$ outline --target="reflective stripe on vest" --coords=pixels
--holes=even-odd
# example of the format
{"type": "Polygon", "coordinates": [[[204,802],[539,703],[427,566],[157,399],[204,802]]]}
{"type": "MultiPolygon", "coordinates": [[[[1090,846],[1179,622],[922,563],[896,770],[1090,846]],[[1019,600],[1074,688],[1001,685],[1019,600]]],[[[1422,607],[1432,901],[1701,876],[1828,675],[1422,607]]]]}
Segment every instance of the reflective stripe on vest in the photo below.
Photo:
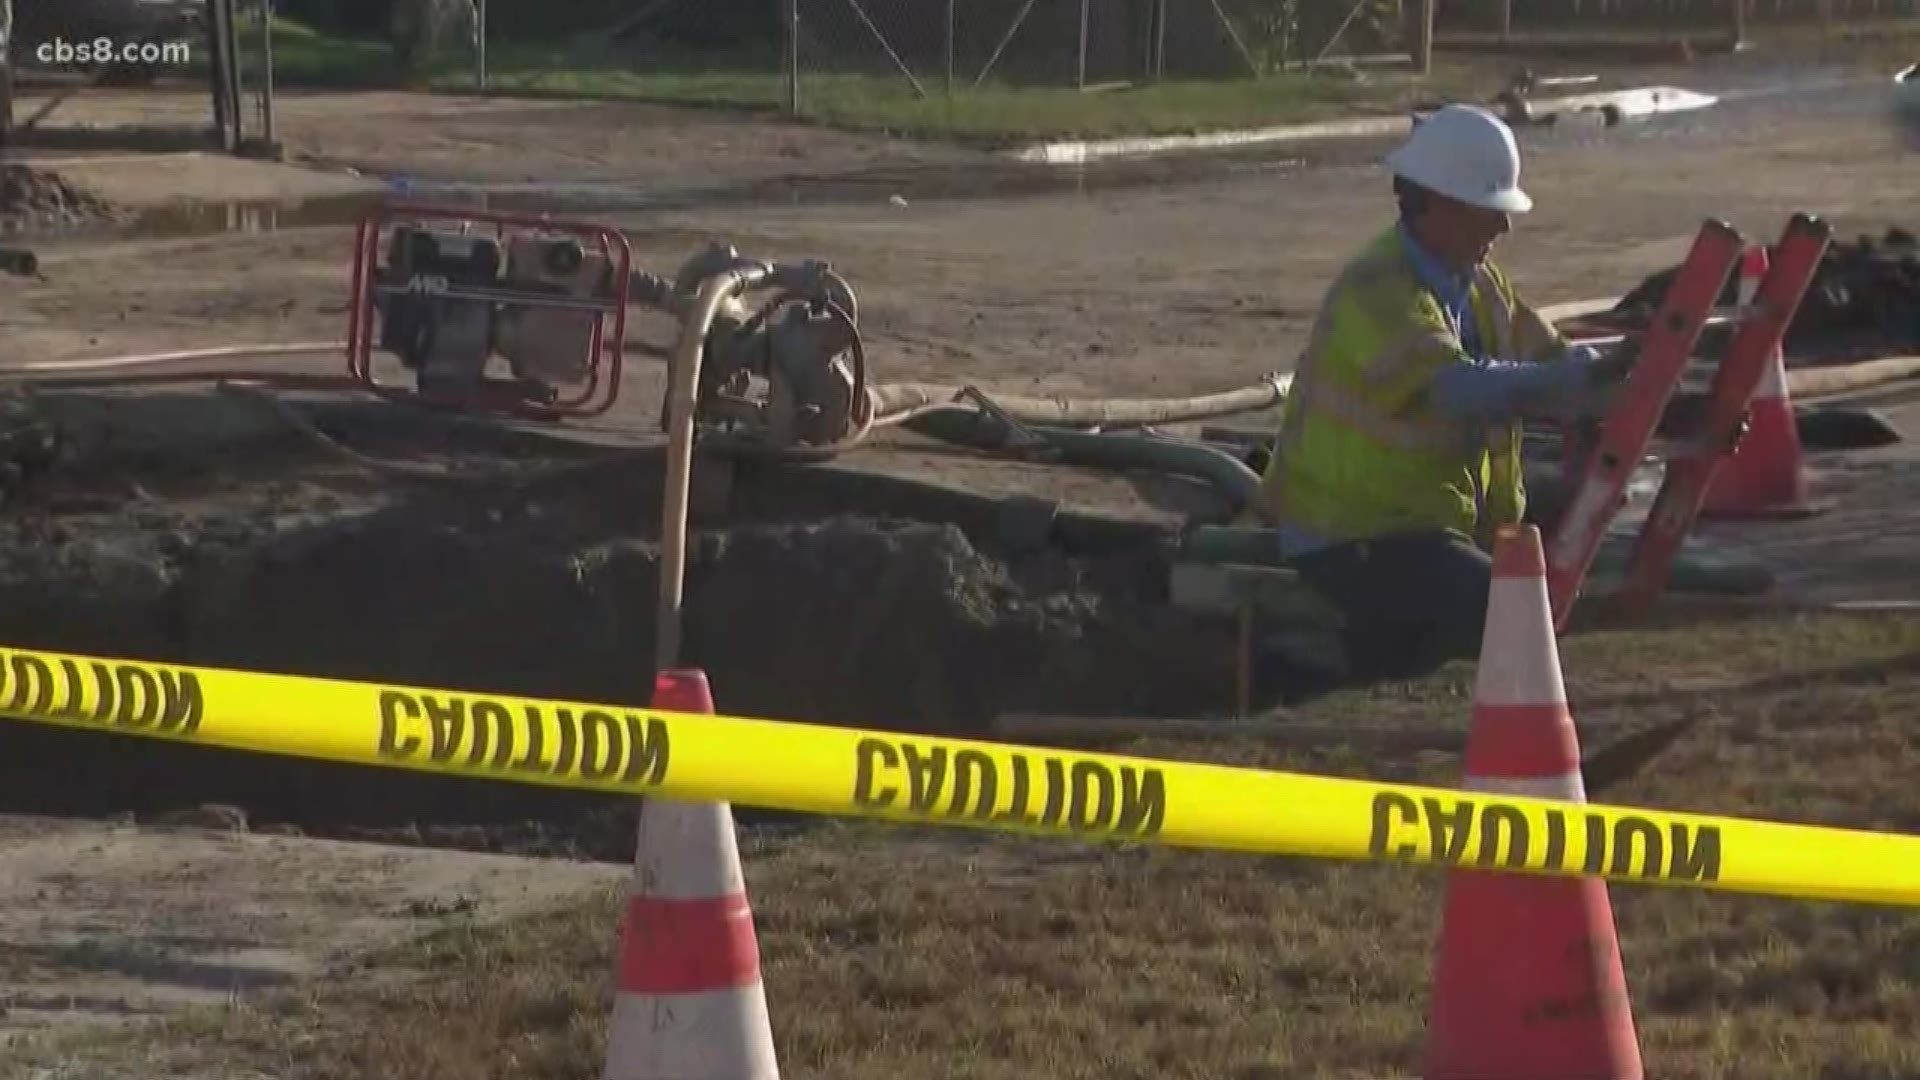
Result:
{"type": "MultiPolygon", "coordinates": [[[[1420,388],[1432,373],[1462,361],[1464,327],[1456,326],[1407,273],[1390,234],[1346,268],[1318,312],[1306,347],[1300,354],[1274,460],[1262,482],[1262,493],[1275,523],[1299,525],[1333,535],[1365,535],[1374,528],[1395,527],[1393,507],[1418,508],[1415,518],[1471,534],[1486,531],[1494,519],[1510,517],[1523,498],[1517,456],[1518,426],[1461,424],[1436,410],[1420,388]],[[1446,509],[1430,484],[1472,488],[1460,515],[1446,509]],[[1358,487],[1349,506],[1342,485],[1358,487]]],[[[1497,270],[1476,267],[1467,321],[1481,346],[1494,358],[1522,360],[1515,350],[1516,312],[1497,270]]]]}
{"type": "Polygon", "coordinates": [[[1439,331],[1421,330],[1411,334],[1380,352],[1362,366],[1362,378],[1371,383],[1385,382],[1399,374],[1410,365],[1416,364],[1428,353],[1454,354],[1456,350],[1455,339],[1439,331]]]}
{"type": "Polygon", "coordinates": [[[1491,271],[1483,264],[1476,271],[1476,290],[1478,298],[1483,302],[1493,336],[1493,359],[1520,360],[1514,333],[1513,312],[1491,271]]]}
{"type": "MultiPolygon", "coordinates": [[[[1308,380],[1305,385],[1297,387],[1303,414],[1326,420],[1335,420],[1377,445],[1406,452],[1456,455],[1471,452],[1481,440],[1470,433],[1464,437],[1456,426],[1439,422],[1423,422],[1386,413],[1365,397],[1329,380],[1308,380]]],[[[1296,444],[1303,434],[1306,424],[1291,426],[1289,445],[1296,444]]]]}

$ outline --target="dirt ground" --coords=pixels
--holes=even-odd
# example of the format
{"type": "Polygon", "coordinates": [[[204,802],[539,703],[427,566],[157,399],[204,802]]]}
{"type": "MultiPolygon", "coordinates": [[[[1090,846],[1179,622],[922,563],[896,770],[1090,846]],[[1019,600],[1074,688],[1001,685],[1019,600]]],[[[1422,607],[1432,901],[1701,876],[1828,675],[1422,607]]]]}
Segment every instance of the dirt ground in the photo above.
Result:
{"type": "Polygon", "coordinates": [[[54,1024],[163,1016],[186,1006],[218,1004],[232,995],[298,984],[366,948],[403,941],[457,918],[491,919],[529,911],[618,876],[618,867],[377,846],[252,833],[243,814],[217,808],[113,825],[0,815],[0,938],[8,943],[0,1002],[0,1046],[8,1036],[54,1024]]]}
{"type": "MultiPolygon", "coordinates": [[[[1291,366],[1323,287],[1391,211],[1372,143],[1295,146],[1281,153],[1037,177],[970,153],[791,128],[771,121],[620,105],[447,101],[399,94],[283,96],[280,119],[290,164],[48,151],[32,159],[135,213],[130,230],[31,238],[43,276],[0,281],[0,364],[69,360],[192,347],[338,340],[345,322],[350,214],[375,173],[483,184],[516,201],[537,192],[628,229],[642,261],[664,273],[712,237],[765,257],[825,256],[853,282],[878,378],[970,380],[1003,392],[1161,396],[1224,389],[1291,366]]],[[[51,513],[8,523],[4,553],[17,644],[163,654],[205,649],[268,666],[307,664],[321,644],[347,641],[339,673],[458,682],[478,669],[522,692],[639,694],[631,659],[648,645],[625,609],[648,590],[653,557],[625,507],[631,476],[542,498],[401,500],[422,489],[307,450],[291,461],[218,447],[170,466],[122,445],[121,463],[61,492],[51,513]],[[518,598],[537,595],[592,632],[579,641],[540,640],[511,615],[518,598]],[[195,620],[195,604],[235,611],[304,610],[305,625],[282,636],[246,620],[195,620]],[[133,581],[75,603],[63,589],[110,563],[133,581]],[[105,612],[131,594],[148,605],[101,644],[105,612]],[[465,586],[448,566],[503,578],[489,596],[465,586]],[[396,608],[420,614],[416,624],[357,632],[396,608]],[[445,651],[444,635],[484,626],[462,656],[445,651]],[[323,587],[299,578],[317,565],[330,568],[323,587]],[[223,566],[220,552],[257,553],[223,566]]],[[[1150,626],[1103,637],[1145,595],[1125,563],[1011,559],[941,530],[858,527],[796,542],[791,525],[770,525],[709,553],[751,571],[715,582],[695,614],[709,628],[765,589],[801,589],[835,622],[770,620],[712,656],[724,708],[877,723],[929,717],[941,701],[970,723],[998,709],[1059,707],[1046,685],[1092,686],[1114,670],[1160,671],[1073,705],[1168,714],[1219,710],[1227,692],[1228,636],[1218,628],[1150,626]],[[919,673],[900,653],[901,683],[863,697],[828,692],[852,658],[884,655],[887,592],[857,566],[908,566],[905,591],[938,617],[912,634],[1006,675],[1007,696],[952,703],[974,669],[919,673]]],[[[1871,90],[1733,97],[1710,113],[1628,128],[1528,131],[1525,182],[1540,204],[1500,250],[1525,290],[1539,304],[1616,295],[1678,258],[1698,221],[1713,214],[1769,240],[1793,210],[1817,211],[1847,234],[1920,223],[1911,149],[1880,118],[1871,90]]],[[[240,947],[279,950],[268,967],[312,971],[354,930],[282,929],[361,910],[371,938],[406,932],[408,905],[457,892],[493,910],[576,883],[511,850],[555,854],[553,846],[483,837],[485,865],[443,852],[415,875],[384,848],[309,847],[295,838],[190,839],[176,856],[150,849],[140,818],[141,864],[126,882],[166,876],[187,924],[199,873],[269,913],[240,947]],[[338,891],[287,898],[288,880],[339,881],[338,891]]],[[[1920,468],[1907,446],[1815,460],[1837,512],[1815,522],[1716,528],[1715,535],[1768,558],[1797,598],[1920,601],[1920,566],[1905,554],[1920,507],[1920,468]]],[[[89,933],[59,921],[58,889],[86,888],[102,925],[136,925],[149,893],[87,872],[87,843],[125,859],[133,844],[124,827],[36,822],[0,834],[0,881],[30,881],[6,940],[89,933]]],[[[1037,492],[1135,520],[1168,521],[1182,508],[1164,484],[879,447],[845,463],[1004,493],[1037,492]]],[[[92,947],[44,950],[17,972],[0,967],[0,1023],[40,1024],[67,993],[81,1012],[144,1011],[169,994],[165,970],[111,968],[92,947]]],[[[125,811],[167,761],[103,753],[62,814],[125,811]]],[[[166,794],[192,803],[285,790],[272,823],[299,825],[299,796],[339,777],[231,769],[225,782],[166,794]]],[[[648,433],[659,415],[658,366],[635,371],[607,430],[648,433]]],[[[455,471],[553,464],[540,451],[450,448],[428,461],[455,471]]],[[[457,803],[444,791],[362,825],[382,840],[457,803]]],[[[150,96],[96,94],[73,103],[104,120],[153,106],[150,96]]],[[[592,857],[619,858],[619,808],[574,808],[608,839],[592,857]]],[[[278,370],[338,371],[337,352],[265,363],[278,370]]],[[[1883,408],[1914,438],[1920,409],[1897,397],[1883,408]]],[[[70,746],[9,761],[26,778],[70,746]]],[[[423,454],[420,445],[365,436],[356,447],[423,454]]],[[[631,339],[661,345],[669,327],[644,318],[631,339]]],[[[61,785],[21,787],[44,808],[61,785]]],[[[368,808],[400,790],[364,788],[368,808]]],[[[156,797],[139,814],[178,808],[156,797]]]]}

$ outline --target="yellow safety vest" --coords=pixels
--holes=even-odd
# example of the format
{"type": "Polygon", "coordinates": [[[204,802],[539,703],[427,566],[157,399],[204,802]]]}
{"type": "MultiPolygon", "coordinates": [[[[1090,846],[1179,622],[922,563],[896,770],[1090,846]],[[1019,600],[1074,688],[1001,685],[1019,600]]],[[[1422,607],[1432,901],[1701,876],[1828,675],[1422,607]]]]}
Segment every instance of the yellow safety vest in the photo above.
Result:
{"type": "MultiPolygon", "coordinates": [[[[1427,401],[1431,381],[1446,365],[1470,362],[1460,336],[1434,294],[1422,285],[1391,228],[1352,261],[1327,293],[1285,403],[1275,452],[1261,484],[1259,511],[1276,525],[1298,527],[1329,540],[1349,540],[1433,528],[1451,530],[1490,548],[1495,527],[1520,520],[1527,505],[1517,422],[1484,429],[1448,420],[1427,401]]],[[[1487,262],[1477,269],[1470,302],[1479,337],[1497,359],[1544,360],[1565,348],[1563,338],[1515,293],[1501,269],[1487,262]]]]}

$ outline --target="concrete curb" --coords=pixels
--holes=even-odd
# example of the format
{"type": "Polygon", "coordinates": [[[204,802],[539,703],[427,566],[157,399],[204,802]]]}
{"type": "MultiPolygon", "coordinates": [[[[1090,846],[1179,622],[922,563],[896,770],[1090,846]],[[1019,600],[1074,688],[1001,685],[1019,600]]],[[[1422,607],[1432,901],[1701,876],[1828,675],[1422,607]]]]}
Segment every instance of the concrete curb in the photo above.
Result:
{"type": "Polygon", "coordinates": [[[1038,144],[1010,151],[1009,156],[1021,162],[1057,165],[1076,165],[1107,158],[1150,156],[1171,153],[1217,150],[1292,141],[1389,135],[1410,129],[1409,116],[1384,116],[1307,124],[1231,130],[1186,135],[1129,138],[1093,141],[1062,141],[1038,144]]]}
{"type": "MultiPolygon", "coordinates": [[[[1003,152],[1017,162],[1054,165],[1077,165],[1104,159],[1219,150],[1297,141],[1394,135],[1412,129],[1411,115],[1348,118],[1305,124],[1176,135],[1095,140],[1065,140],[1034,144],[1003,152]]],[[[1655,86],[1531,101],[1530,108],[1535,117],[1590,111],[1612,111],[1624,118],[1637,118],[1663,113],[1694,110],[1715,105],[1719,98],[1675,87],[1655,86]]]]}

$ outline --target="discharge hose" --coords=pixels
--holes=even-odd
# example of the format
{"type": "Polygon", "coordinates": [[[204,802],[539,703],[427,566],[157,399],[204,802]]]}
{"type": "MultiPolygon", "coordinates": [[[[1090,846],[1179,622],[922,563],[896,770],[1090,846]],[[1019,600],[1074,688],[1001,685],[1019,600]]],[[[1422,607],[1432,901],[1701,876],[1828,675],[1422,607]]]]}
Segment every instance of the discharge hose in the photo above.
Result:
{"type": "MultiPolygon", "coordinates": [[[[1293,378],[1290,373],[1270,372],[1254,385],[1211,394],[1178,398],[1130,399],[1009,396],[994,394],[993,404],[1017,420],[1028,423],[1065,426],[1132,427],[1212,418],[1256,411],[1282,403],[1293,378]]],[[[972,410],[965,402],[965,387],[902,381],[873,387],[876,424],[897,424],[930,412],[944,412],[956,406],[972,410]]]]}

